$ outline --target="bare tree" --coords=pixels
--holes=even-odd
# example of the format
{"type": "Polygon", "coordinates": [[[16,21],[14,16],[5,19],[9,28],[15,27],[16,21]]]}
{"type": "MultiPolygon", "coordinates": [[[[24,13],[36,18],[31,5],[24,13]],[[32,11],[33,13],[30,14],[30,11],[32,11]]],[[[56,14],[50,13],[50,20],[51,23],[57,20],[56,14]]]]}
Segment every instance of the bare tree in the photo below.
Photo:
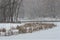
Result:
{"type": "Polygon", "coordinates": [[[3,22],[7,21],[6,20],[6,7],[5,7],[7,4],[7,0],[1,0],[0,10],[2,11],[3,17],[3,22]]]}
{"type": "Polygon", "coordinates": [[[23,1],[24,0],[20,0],[20,2],[18,4],[16,12],[16,21],[18,21],[18,18],[17,20],[18,16],[19,10],[23,1]]]}
{"type": "Polygon", "coordinates": [[[20,5],[21,7],[22,0],[1,0],[0,10],[2,10],[3,16],[3,22],[8,22],[6,21],[11,22],[13,22],[13,15],[16,14],[17,16],[16,17],[16,21],[18,16],[20,5]]]}
{"type": "Polygon", "coordinates": [[[56,17],[55,0],[48,0],[48,3],[47,3],[48,5],[47,5],[48,6],[47,9],[49,9],[47,10],[50,15],[55,18],[56,17]],[[49,10],[49,11],[48,10],[49,10]]]}

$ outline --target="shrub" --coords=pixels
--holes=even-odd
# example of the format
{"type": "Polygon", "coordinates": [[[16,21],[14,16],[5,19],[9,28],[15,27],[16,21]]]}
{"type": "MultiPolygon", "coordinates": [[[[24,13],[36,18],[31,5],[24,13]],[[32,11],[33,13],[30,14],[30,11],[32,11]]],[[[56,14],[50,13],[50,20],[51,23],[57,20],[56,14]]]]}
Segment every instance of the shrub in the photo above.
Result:
{"type": "Polygon", "coordinates": [[[3,27],[2,32],[6,32],[6,29],[4,28],[3,27]]]}
{"type": "Polygon", "coordinates": [[[2,31],[0,28],[0,33],[2,31]]]}

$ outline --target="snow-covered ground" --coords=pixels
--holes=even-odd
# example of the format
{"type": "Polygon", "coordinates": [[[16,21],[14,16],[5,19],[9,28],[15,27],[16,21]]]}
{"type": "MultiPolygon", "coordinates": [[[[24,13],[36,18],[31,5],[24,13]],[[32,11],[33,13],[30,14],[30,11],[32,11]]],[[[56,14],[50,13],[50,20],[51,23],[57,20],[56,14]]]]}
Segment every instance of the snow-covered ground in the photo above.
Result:
{"type": "MultiPolygon", "coordinates": [[[[54,23],[57,24],[57,27],[51,29],[48,29],[48,30],[41,30],[36,32],[33,32],[34,33],[18,34],[18,35],[13,35],[13,36],[0,36],[0,40],[60,40],[60,22],[53,22],[54,23]]],[[[3,25],[4,27],[8,28],[9,26],[13,26],[13,24],[11,24],[9,23],[9,25],[6,24],[5,25],[3,25]],[[5,25],[6,25],[6,26],[5,25]],[[6,26],[7,26],[7,27],[6,26]]],[[[2,24],[0,23],[0,27],[2,27],[2,24]]],[[[14,24],[14,27],[16,24],[14,24]]],[[[17,24],[17,25],[20,25],[20,24],[17,24]]]]}
{"type": "Polygon", "coordinates": [[[23,25],[25,23],[19,24],[21,23],[0,23],[0,28],[6,28],[7,30],[11,28],[11,27],[15,27],[19,25],[23,25]]]}
{"type": "Polygon", "coordinates": [[[60,21],[60,18],[56,18],[44,17],[39,17],[41,18],[37,17],[39,18],[30,19],[26,18],[23,18],[19,19],[18,17],[18,21],[38,21],[36,20],[41,21],[60,21]]]}

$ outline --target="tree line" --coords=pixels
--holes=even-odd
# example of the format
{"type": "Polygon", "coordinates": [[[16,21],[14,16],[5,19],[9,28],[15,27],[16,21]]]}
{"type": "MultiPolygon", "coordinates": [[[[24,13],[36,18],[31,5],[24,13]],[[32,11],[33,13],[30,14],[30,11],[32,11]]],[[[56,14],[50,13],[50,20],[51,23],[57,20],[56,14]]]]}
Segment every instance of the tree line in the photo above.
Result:
{"type": "Polygon", "coordinates": [[[14,22],[13,19],[15,13],[16,15],[16,20],[17,22],[18,12],[19,14],[19,9],[23,0],[1,0],[0,9],[1,12],[0,13],[1,15],[2,13],[3,19],[2,17],[2,22],[14,22]]]}

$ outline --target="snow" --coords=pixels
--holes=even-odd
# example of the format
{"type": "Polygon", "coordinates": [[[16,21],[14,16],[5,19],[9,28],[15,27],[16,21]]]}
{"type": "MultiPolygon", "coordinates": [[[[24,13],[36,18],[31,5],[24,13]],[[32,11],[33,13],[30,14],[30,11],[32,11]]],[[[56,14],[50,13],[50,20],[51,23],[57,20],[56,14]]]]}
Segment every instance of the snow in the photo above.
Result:
{"type": "MultiPolygon", "coordinates": [[[[0,40],[60,40],[60,22],[50,22],[53,23],[57,24],[57,27],[50,29],[37,31],[32,33],[21,34],[10,36],[0,36],[0,40]]],[[[8,26],[10,25],[11,27],[12,24],[9,24],[8,26]]],[[[6,26],[7,26],[7,24],[5,24],[6,26]]],[[[16,26],[15,25],[15,24],[12,25],[16,26]]],[[[7,28],[9,27],[7,27],[5,27],[7,28]]],[[[1,24],[0,23],[0,25],[1,25],[1,24]]],[[[3,26],[4,26],[4,25],[3,24],[3,26]]]]}
{"type": "Polygon", "coordinates": [[[11,28],[12,27],[16,27],[18,25],[23,25],[25,23],[19,24],[21,23],[0,23],[0,28],[6,28],[7,30],[11,28]]]}
{"type": "Polygon", "coordinates": [[[21,18],[19,19],[18,17],[18,21],[38,21],[36,20],[41,21],[60,21],[60,18],[56,18],[46,17],[39,17],[31,19],[25,18],[21,18]]]}
{"type": "Polygon", "coordinates": [[[4,36],[5,34],[5,32],[0,32],[1,35],[0,36],[4,36]]]}

